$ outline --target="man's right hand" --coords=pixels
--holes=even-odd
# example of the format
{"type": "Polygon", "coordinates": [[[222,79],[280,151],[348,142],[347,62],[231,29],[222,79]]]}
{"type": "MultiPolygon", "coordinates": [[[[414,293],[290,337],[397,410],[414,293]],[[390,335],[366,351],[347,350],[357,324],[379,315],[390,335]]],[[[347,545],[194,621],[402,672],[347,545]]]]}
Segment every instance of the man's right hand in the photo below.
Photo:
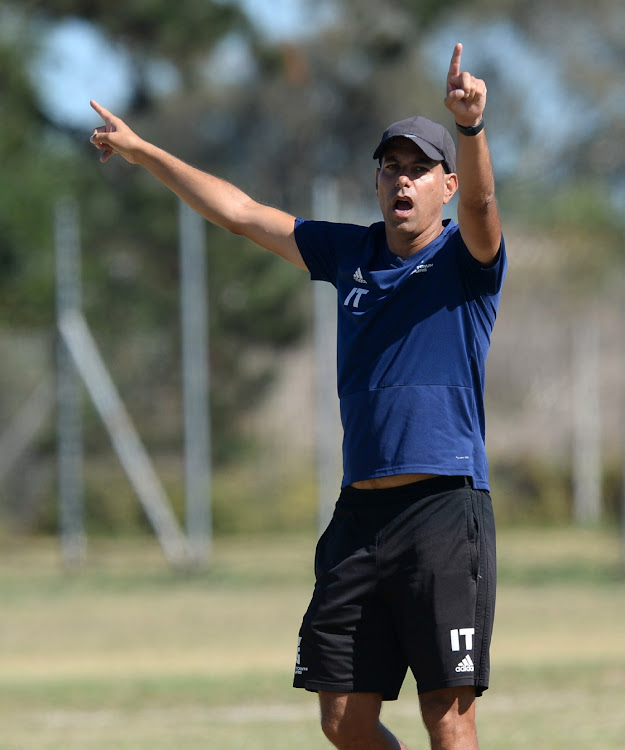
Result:
{"type": "Polygon", "coordinates": [[[141,141],[140,137],[135,134],[124,122],[92,99],[89,105],[103,118],[105,125],[95,128],[90,139],[91,143],[102,152],[99,159],[103,164],[114,154],[118,152],[127,162],[136,163],[135,153],[141,141]]]}

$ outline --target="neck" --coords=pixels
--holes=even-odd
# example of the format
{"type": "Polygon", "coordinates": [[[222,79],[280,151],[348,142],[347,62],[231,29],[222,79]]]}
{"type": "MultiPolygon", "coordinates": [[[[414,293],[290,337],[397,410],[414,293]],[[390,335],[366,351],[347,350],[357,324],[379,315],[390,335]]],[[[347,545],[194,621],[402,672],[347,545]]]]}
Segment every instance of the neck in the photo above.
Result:
{"type": "Polygon", "coordinates": [[[399,228],[393,228],[386,224],[386,239],[389,250],[395,255],[403,259],[407,259],[427,246],[441,234],[444,228],[441,221],[436,225],[431,226],[425,231],[416,235],[404,232],[399,228]]]}

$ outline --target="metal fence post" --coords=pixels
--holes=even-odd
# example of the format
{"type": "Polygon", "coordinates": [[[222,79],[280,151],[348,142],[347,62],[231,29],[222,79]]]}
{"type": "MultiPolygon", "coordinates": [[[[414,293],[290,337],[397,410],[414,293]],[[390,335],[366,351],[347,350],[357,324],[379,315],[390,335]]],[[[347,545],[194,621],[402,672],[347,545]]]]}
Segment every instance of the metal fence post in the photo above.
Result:
{"type": "MultiPolygon", "coordinates": [[[[57,358],[58,460],[59,522],[62,557],[66,565],[73,567],[83,563],[86,552],[86,540],[84,526],[82,428],[81,413],[81,390],[79,380],[65,342],[62,337],[58,337],[56,353],[57,358]]],[[[78,209],[74,200],[67,197],[57,201],[55,212],[56,290],[57,322],[67,313],[81,308],[80,254],[78,209]]]]}
{"type": "Polygon", "coordinates": [[[179,233],[181,268],[181,310],[183,377],[185,488],[186,525],[190,556],[194,564],[207,563],[209,559],[212,533],[209,394],[208,319],[208,310],[206,276],[204,219],[181,201],[179,205],[179,233]]]}

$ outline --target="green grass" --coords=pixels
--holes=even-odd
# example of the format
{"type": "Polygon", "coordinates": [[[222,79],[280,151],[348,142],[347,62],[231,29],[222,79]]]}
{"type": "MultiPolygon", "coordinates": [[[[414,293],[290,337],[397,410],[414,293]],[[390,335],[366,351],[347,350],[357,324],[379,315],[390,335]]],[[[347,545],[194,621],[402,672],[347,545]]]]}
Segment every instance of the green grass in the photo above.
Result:
{"type": "MultiPolygon", "coordinates": [[[[297,630],[310,593],[313,537],[302,536],[219,539],[214,544],[211,569],[186,575],[170,571],[155,543],[146,539],[91,542],[86,568],[71,574],[61,570],[57,548],[53,541],[13,543],[5,539],[0,555],[0,750],[140,750],[220,748],[227,750],[307,750],[329,747],[319,731],[315,696],[290,688],[297,630]]],[[[499,531],[500,581],[491,688],[477,705],[482,749],[622,750],[625,733],[625,589],[617,534],[608,530],[536,529],[499,531]]],[[[385,705],[384,718],[412,750],[427,747],[412,681],[408,678],[398,702],[385,705]]]]}

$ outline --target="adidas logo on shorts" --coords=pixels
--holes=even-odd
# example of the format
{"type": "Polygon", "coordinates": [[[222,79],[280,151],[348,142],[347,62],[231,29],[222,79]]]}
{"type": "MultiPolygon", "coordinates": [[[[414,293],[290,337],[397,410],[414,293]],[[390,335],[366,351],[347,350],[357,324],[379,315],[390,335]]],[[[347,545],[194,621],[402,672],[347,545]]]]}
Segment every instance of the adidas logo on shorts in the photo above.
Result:
{"type": "Polygon", "coordinates": [[[474,665],[470,656],[468,654],[458,665],[455,670],[455,671],[459,673],[464,672],[474,672],[474,665]]]}

